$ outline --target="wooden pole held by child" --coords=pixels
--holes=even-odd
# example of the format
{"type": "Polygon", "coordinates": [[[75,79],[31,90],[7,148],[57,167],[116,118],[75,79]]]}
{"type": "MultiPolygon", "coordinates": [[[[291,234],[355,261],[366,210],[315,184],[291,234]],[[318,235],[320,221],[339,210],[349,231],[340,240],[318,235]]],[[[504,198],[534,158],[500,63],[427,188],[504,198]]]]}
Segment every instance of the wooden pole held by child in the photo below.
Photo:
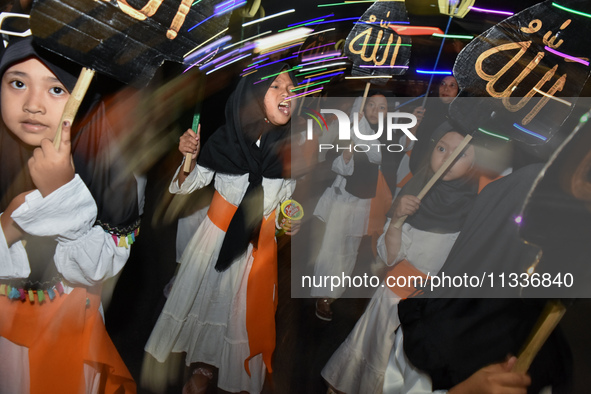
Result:
{"type": "Polygon", "coordinates": [[[95,71],[87,68],[82,68],[82,69],[75,86],[66,104],[55,136],[53,142],[53,144],[56,149],[60,146],[61,139],[62,126],[65,120],[72,124],[81,103],[84,98],[90,84],[93,78],[95,71]]]}
{"type": "Polygon", "coordinates": [[[364,92],[363,98],[361,104],[359,111],[359,112],[363,112],[365,103],[368,95],[369,90],[371,83],[367,81],[366,86],[364,92]]]}
{"type": "MultiPolygon", "coordinates": [[[[417,197],[422,200],[422,199],[427,193],[430,189],[448,169],[452,165],[455,160],[468,144],[471,140],[472,136],[468,134],[464,138],[460,144],[451,154],[431,178],[419,193],[417,197]]],[[[394,224],[394,228],[401,228],[407,217],[408,216],[404,216],[400,218],[394,224]]]]}
{"type": "Polygon", "coordinates": [[[528,370],[535,357],[566,311],[566,307],[559,301],[549,301],[538,322],[532,332],[530,339],[525,347],[520,354],[512,370],[513,372],[522,373],[527,373],[528,370]]]}

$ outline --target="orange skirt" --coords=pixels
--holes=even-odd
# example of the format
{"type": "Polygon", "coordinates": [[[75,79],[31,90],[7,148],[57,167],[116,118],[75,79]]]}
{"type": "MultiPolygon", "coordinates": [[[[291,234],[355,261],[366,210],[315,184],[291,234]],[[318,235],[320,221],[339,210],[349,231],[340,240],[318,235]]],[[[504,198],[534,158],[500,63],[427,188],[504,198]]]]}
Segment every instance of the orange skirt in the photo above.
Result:
{"type": "Polygon", "coordinates": [[[30,394],[47,393],[49,388],[57,388],[58,392],[77,394],[85,392],[84,363],[88,364],[97,369],[101,375],[100,393],[136,393],[136,385],[107,333],[99,310],[100,294],[95,294],[84,288],[75,288],[71,293],[58,295],[52,300],[46,299],[43,303],[17,300],[12,300],[5,296],[0,296],[0,336],[20,346],[28,348],[29,352],[30,386],[30,394]]]}

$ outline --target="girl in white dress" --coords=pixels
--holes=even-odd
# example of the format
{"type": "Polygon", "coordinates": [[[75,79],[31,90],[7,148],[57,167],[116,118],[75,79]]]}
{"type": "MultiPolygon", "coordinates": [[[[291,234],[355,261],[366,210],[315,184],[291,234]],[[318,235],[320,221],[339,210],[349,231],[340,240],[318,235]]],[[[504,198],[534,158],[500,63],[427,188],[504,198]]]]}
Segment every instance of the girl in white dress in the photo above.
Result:
{"type": "Polygon", "coordinates": [[[193,374],[184,387],[186,393],[204,392],[217,367],[218,371],[218,387],[229,392],[260,393],[265,377],[265,369],[271,372],[271,359],[275,345],[275,329],[274,316],[277,304],[276,213],[280,203],[290,198],[296,183],[285,178],[280,154],[289,131],[293,101],[286,100],[295,83],[283,63],[275,63],[243,78],[226,105],[226,124],[215,132],[200,150],[200,134],[189,130],[181,137],[179,148],[182,154],[193,153],[190,174],[185,174],[180,166],[170,186],[171,193],[189,193],[213,182],[216,190],[207,215],[181,257],[179,270],[170,295],[145,348],[158,362],[164,362],[171,352],[186,353],[185,362],[187,366],[193,365],[193,374]]]}
{"type": "MultiPolygon", "coordinates": [[[[477,186],[472,169],[474,162],[474,147],[469,146],[454,164],[433,187],[421,202],[415,195],[462,140],[463,136],[445,123],[434,132],[434,141],[431,145],[429,161],[423,168],[403,189],[390,210],[384,233],[378,241],[378,254],[388,265],[393,266],[386,279],[375,293],[366,310],[344,343],[338,348],[322,371],[322,375],[331,387],[348,394],[357,393],[377,394],[383,391],[386,369],[391,352],[404,353],[395,344],[399,322],[397,308],[399,301],[412,293],[412,286],[403,287],[392,286],[396,278],[411,275],[416,276],[435,275],[442,266],[458,235],[462,224],[470,209],[477,193],[477,186]],[[398,219],[406,215],[410,215],[400,230],[393,225],[398,219]]],[[[430,382],[421,375],[417,378],[405,365],[392,392],[405,393],[430,388],[430,382]]]]}

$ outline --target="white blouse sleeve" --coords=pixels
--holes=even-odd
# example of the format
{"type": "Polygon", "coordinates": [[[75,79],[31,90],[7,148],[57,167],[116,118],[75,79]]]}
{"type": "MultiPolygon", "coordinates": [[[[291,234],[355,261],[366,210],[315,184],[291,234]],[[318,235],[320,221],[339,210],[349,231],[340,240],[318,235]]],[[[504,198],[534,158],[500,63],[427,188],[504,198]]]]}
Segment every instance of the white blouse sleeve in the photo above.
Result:
{"type": "Polygon", "coordinates": [[[30,275],[30,268],[27,255],[23,245],[20,241],[15,243],[9,248],[6,242],[2,227],[0,225],[0,279],[25,278],[30,275]]]}
{"type": "Polygon", "coordinates": [[[15,210],[12,216],[14,220],[26,233],[37,236],[53,236],[58,242],[54,257],[54,261],[58,270],[63,276],[66,281],[76,285],[93,286],[117,274],[123,267],[129,256],[129,249],[124,247],[117,247],[112,237],[99,226],[93,226],[97,215],[97,208],[94,200],[90,192],[77,174],[74,179],[44,198],[37,190],[27,195],[23,204],[15,210]]]}
{"type": "Polygon", "coordinates": [[[177,194],[188,194],[209,184],[212,180],[215,172],[207,168],[197,165],[189,174],[183,183],[179,187],[178,175],[184,165],[184,160],[178,168],[169,187],[170,193],[177,194]]]}
{"type": "Polygon", "coordinates": [[[412,244],[412,237],[409,233],[409,231],[412,227],[408,224],[404,223],[402,227],[400,248],[398,253],[396,257],[392,263],[388,264],[388,260],[387,249],[385,239],[386,233],[391,222],[391,218],[387,218],[382,235],[378,238],[377,245],[377,249],[378,255],[387,265],[392,266],[401,261],[407,258],[407,253],[410,248],[412,244]]]}

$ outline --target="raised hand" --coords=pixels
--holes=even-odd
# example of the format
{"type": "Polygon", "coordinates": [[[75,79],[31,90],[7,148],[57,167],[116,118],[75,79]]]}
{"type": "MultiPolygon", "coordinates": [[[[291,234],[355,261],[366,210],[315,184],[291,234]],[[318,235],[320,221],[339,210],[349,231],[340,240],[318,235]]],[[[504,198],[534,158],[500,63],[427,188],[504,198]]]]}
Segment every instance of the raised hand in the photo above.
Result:
{"type": "Polygon", "coordinates": [[[196,134],[192,129],[188,129],[180,138],[179,146],[179,150],[184,156],[188,154],[192,154],[192,160],[196,161],[198,155],[200,150],[200,129],[201,127],[199,123],[198,129],[196,134]]]}
{"type": "Polygon", "coordinates": [[[419,209],[421,201],[418,197],[411,195],[404,195],[398,201],[398,203],[394,213],[395,218],[392,219],[394,220],[405,216],[409,216],[413,214],[419,209]]]}
{"type": "Polygon", "coordinates": [[[44,198],[62,186],[71,181],[74,177],[74,168],[71,153],[71,125],[67,120],[63,125],[61,142],[57,148],[54,147],[52,141],[48,139],[42,139],[40,147],[36,148],[28,163],[29,168],[32,179],[35,185],[44,198]]]}

